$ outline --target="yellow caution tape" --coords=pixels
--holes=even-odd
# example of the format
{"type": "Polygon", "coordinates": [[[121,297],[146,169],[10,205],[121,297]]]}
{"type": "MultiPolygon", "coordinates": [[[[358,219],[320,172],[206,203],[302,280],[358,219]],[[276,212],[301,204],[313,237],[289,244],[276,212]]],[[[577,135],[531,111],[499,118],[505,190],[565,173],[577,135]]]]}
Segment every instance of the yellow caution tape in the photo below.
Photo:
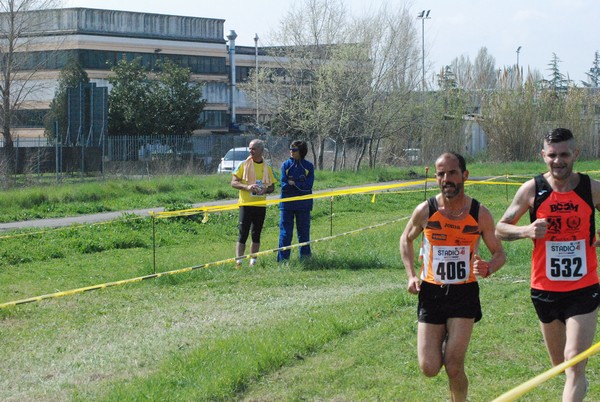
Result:
{"type": "Polygon", "coordinates": [[[125,285],[153,278],[190,272],[194,270],[216,266],[236,262],[236,260],[241,260],[275,252],[282,250],[288,250],[310,244],[334,239],[339,237],[358,233],[362,231],[376,228],[393,223],[408,219],[408,217],[403,217],[394,220],[357,229],[347,232],[301,243],[242,256],[238,258],[231,258],[180,269],[117,281],[64,291],[8,302],[0,304],[0,309],[44,300],[74,295],[115,286],[125,285]]]}
{"type": "Polygon", "coordinates": [[[568,368],[573,366],[600,351],[600,342],[599,342],[573,358],[558,365],[537,376],[505,393],[499,397],[493,400],[493,402],[506,402],[513,401],[527,392],[553,377],[559,374],[568,368]]]}
{"type": "Polygon", "coordinates": [[[383,191],[405,187],[421,185],[425,183],[425,180],[416,181],[374,186],[368,186],[345,189],[326,191],[318,193],[286,198],[276,198],[238,204],[234,204],[210,206],[203,206],[189,209],[173,211],[153,212],[149,213],[154,217],[159,218],[168,218],[180,216],[187,216],[202,213],[211,213],[235,210],[242,206],[268,206],[285,202],[331,197],[343,195],[360,194],[383,191]]]}

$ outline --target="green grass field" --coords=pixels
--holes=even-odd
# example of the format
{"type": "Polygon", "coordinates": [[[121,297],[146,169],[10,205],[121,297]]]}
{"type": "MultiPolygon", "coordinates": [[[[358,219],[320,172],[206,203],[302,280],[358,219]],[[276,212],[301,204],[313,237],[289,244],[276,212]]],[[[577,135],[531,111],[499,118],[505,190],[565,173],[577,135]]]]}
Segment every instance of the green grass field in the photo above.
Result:
{"type": "MultiPolygon", "coordinates": [[[[407,217],[423,197],[423,191],[398,191],[378,195],[373,204],[371,195],[354,195],[316,200],[311,233],[313,240],[339,234],[333,239],[313,244],[314,259],[301,264],[294,249],[290,264],[277,264],[273,252],[260,257],[257,267],[237,269],[231,264],[217,264],[190,272],[0,309],[0,329],[3,355],[0,365],[0,401],[40,400],[181,401],[214,400],[364,400],[439,401],[449,398],[445,373],[429,380],[420,374],[416,357],[416,297],[406,292],[406,278],[398,250],[398,240],[406,221],[402,220],[348,235],[342,233],[407,217]]],[[[5,233],[0,244],[0,303],[150,274],[154,263],[151,220],[126,215],[118,222],[28,233],[5,233]]],[[[504,243],[509,261],[498,273],[480,282],[484,318],[475,327],[466,363],[472,401],[489,401],[551,367],[529,298],[530,241],[504,243]]],[[[169,271],[233,257],[238,212],[213,213],[203,225],[200,216],[156,220],[156,270],[169,271]]],[[[173,200],[172,206],[189,204],[229,192],[224,177],[210,176],[205,183],[201,178],[170,179],[171,189],[156,193],[156,183],[115,182],[106,186],[112,197],[103,196],[103,183],[97,184],[92,199],[71,197],[72,203],[63,200],[62,211],[71,211],[80,203],[92,209],[112,198],[111,208],[157,206],[158,196],[173,200]],[[131,185],[148,187],[148,198],[133,194],[131,185]]],[[[498,220],[518,186],[479,184],[467,187],[467,192],[487,205],[498,220]]],[[[380,171],[358,174],[322,175],[321,188],[387,181],[411,177],[409,172],[380,171]]],[[[526,394],[521,401],[559,401],[564,379],[559,375],[526,394]]],[[[541,172],[543,165],[471,167],[471,175],[491,176],[493,171],[512,174],[541,172]]],[[[269,206],[261,250],[276,248],[278,233],[278,208],[269,206]]],[[[600,401],[600,356],[593,356],[588,363],[588,377],[592,385],[586,400],[600,401]]],[[[60,199],[47,189],[25,189],[39,193],[41,198],[60,199]]],[[[52,200],[46,203],[48,214],[55,214],[52,200]]],[[[78,190],[65,188],[62,193],[76,194],[78,190]]],[[[34,215],[31,209],[23,208],[23,215],[34,215]]],[[[428,196],[438,191],[432,184],[428,196]]],[[[45,216],[37,205],[35,214],[45,216]]]]}

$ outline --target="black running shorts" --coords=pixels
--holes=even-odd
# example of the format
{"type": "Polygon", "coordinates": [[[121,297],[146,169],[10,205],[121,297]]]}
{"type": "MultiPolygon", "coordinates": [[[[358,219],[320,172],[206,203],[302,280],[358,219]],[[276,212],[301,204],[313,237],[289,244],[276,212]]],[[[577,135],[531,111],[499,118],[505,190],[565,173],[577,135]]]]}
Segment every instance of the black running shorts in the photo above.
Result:
{"type": "Polygon", "coordinates": [[[568,292],[561,292],[543,291],[535,289],[531,289],[531,299],[539,319],[543,323],[549,323],[555,320],[560,320],[564,323],[569,318],[578,315],[586,314],[594,311],[600,304],[600,285],[596,284],[588,287],[568,292]]]}
{"type": "Polygon", "coordinates": [[[418,321],[423,323],[438,324],[445,324],[449,318],[473,318],[477,323],[482,317],[481,306],[479,296],[479,286],[477,282],[473,282],[465,284],[437,285],[426,282],[422,282],[419,294],[418,313],[418,321]]]}

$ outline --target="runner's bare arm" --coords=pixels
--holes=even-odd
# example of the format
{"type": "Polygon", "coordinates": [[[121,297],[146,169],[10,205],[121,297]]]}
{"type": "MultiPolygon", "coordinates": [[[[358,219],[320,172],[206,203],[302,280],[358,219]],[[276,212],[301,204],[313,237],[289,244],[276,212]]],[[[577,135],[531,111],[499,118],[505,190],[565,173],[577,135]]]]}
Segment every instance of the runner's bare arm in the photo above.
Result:
{"type": "Polygon", "coordinates": [[[545,235],[547,223],[544,219],[539,219],[528,225],[519,226],[517,224],[520,218],[532,207],[535,194],[535,183],[533,179],[523,184],[518,190],[513,199],[510,205],[496,226],[496,235],[499,239],[509,241],[526,238],[540,238],[545,235]]]}
{"type": "Polygon", "coordinates": [[[483,277],[487,277],[501,268],[504,264],[506,260],[506,255],[501,242],[499,238],[496,236],[493,218],[489,210],[482,205],[479,212],[479,225],[484,242],[492,256],[488,262],[476,256],[473,266],[475,274],[483,277]]]}
{"type": "Polygon", "coordinates": [[[428,206],[427,202],[423,202],[416,207],[400,238],[399,246],[402,259],[408,278],[407,288],[410,293],[418,293],[420,289],[420,281],[416,273],[414,265],[415,258],[414,241],[422,233],[428,218],[428,206]]]}
{"type": "MultiPolygon", "coordinates": [[[[594,180],[592,178],[591,182],[591,186],[592,198],[595,208],[599,211],[600,211],[600,181],[594,180]]],[[[598,232],[598,233],[596,237],[596,241],[594,245],[596,247],[600,247],[600,229],[599,227],[598,232]]]]}

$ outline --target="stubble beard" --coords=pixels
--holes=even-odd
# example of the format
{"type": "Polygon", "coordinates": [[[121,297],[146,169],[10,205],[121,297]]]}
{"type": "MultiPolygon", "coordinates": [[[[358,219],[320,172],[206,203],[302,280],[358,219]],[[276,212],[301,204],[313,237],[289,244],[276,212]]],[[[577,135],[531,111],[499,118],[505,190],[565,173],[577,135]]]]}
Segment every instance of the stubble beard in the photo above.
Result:
{"type": "Polygon", "coordinates": [[[463,189],[462,184],[450,183],[446,183],[446,185],[442,187],[442,192],[445,197],[449,199],[451,199],[455,197],[460,194],[462,187],[463,189]]]}
{"type": "Polygon", "coordinates": [[[571,167],[567,166],[569,165],[565,165],[560,167],[550,166],[550,173],[553,178],[557,180],[565,180],[569,178],[573,170],[571,165],[571,167]]]}

